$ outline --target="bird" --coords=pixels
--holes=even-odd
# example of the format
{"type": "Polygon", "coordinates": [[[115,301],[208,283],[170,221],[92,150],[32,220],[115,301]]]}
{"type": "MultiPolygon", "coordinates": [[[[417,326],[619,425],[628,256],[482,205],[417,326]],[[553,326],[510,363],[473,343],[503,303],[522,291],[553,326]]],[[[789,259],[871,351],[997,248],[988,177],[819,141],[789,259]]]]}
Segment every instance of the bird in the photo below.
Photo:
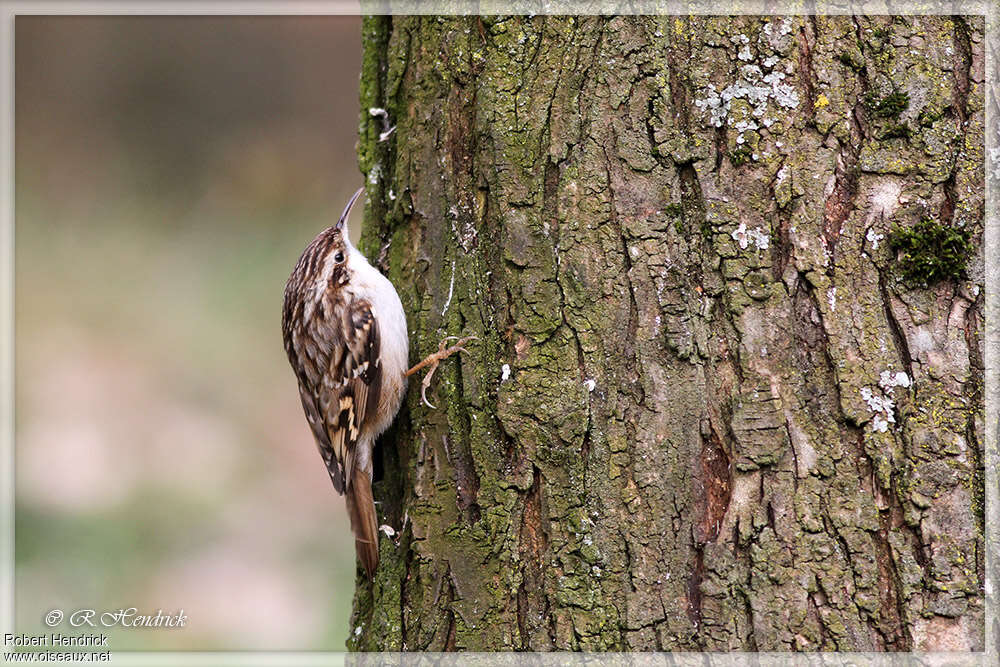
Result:
{"type": "Polygon", "coordinates": [[[351,197],[337,222],[318,234],[301,254],[286,284],[282,312],[282,333],[285,350],[296,377],[302,406],[317,447],[336,491],[345,497],[358,558],[370,580],[374,579],[379,559],[377,514],[372,491],[372,454],[375,440],[391,425],[402,404],[409,376],[425,367],[430,368],[422,384],[421,398],[429,405],[425,393],[436,366],[453,353],[467,351],[462,346],[475,336],[464,337],[447,349],[445,342],[456,339],[453,335],[440,342],[439,350],[408,370],[409,345],[406,316],[395,286],[351,244],[346,223],[352,208],[364,190],[363,186],[351,197]]]}

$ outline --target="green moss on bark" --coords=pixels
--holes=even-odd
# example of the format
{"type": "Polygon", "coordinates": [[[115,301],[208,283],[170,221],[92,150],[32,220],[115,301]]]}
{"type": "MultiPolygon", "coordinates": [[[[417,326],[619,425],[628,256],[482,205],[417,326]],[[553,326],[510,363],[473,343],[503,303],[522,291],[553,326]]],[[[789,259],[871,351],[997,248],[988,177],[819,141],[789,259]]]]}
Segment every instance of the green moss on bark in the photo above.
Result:
{"type": "Polygon", "coordinates": [[[896,228],[890,233],[888,240],[890,249],[897,253],[896,267],[901,277],[912,284],[925,286],[934,284],[943,280],[958,280],[963,276],[971,249],[971,235],[969,230],[950,227],[930,218],[925,218],[914,226],[896,228]]]}

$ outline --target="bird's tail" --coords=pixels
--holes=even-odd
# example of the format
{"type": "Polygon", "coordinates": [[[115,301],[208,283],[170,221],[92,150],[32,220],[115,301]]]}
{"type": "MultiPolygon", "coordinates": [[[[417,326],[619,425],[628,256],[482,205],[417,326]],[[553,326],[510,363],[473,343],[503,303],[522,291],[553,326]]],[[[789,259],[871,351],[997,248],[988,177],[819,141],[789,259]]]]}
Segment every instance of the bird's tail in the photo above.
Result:
{"type": "Polygon", "coordinates": [[[379,557],[379,544],[376,511],[369,477],[364,471],[356,469],[352,475],[346,498],[347,507],[355,540],[357,554],[370,579],[374,579],[379,557]]]}

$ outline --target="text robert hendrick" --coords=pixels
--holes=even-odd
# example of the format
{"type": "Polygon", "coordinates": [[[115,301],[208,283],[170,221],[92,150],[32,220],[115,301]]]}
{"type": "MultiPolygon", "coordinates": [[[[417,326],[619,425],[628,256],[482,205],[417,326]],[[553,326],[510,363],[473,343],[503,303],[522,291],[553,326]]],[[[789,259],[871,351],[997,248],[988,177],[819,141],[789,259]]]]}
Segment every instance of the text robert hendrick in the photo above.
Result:
{"type": "Polygon", "coordinates": [[[87,647],[108,646],[108,637],[104,634],[67,635],[56,633],[37,635],[16,634],[8,633],[4,635],[4,646],[31,647],[87,647]]]}

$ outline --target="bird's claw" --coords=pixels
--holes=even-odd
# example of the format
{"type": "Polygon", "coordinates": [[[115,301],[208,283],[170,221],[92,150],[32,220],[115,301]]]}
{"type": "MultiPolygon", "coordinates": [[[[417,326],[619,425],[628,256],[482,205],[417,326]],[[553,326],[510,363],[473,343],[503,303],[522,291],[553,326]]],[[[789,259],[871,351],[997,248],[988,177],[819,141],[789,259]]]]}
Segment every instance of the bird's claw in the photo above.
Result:
{"type": "Polygon", "coordinates": [[[425,377],[422,381],[421,386],[421,394],[422,402],[426,405],[431,409],[436,409],[436,406],[430,403],[426,396],[426,391],[430,384],[430,380],[436,368],[435,365],[425,377]]]}
{"type": "Polygon", "coordinates": [[[433,376],[440,362],[459,352],[469,352],[462,346],[473,340],[478,340],[477,336],[472,335],[464,337],[449,336],[440,341],[437,352],[429,356],[406,373],[407,377],[425,366],[429,366],[429,370],[421,382],[421,398],[423,403],[433,410],[437,408],[426,398],[426,391],[429,387],[433,376]],[[457,341],[454,346],[446,347],[446,343],[453,340],[457,341]]]}

